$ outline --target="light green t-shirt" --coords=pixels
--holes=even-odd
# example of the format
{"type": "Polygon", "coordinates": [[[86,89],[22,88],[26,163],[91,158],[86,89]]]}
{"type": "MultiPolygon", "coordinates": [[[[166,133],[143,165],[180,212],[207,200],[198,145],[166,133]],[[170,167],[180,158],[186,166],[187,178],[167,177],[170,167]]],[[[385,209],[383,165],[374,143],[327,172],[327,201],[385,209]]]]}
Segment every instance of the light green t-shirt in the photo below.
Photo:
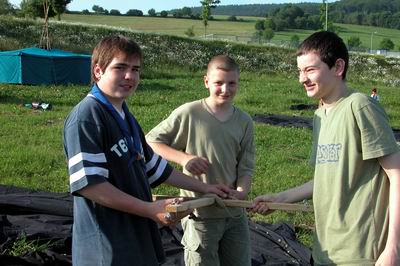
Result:
{"type": "MultiPolygon", "coordinates": [[[[253,122],[250,116],[235,106],[233,114],[227,121],[221,122],[214,115],[207,111],[204,99],[182,105],[173,111],[170,116],[159,124],[146,135],[147,142],[154,142],[163,143],[181,151],[198,156],[207,158],[211,164],[206,174],[194,177],[206,183],[213,184],[222,183],[236,189],[236,183],[238,179],[247,176],[253,176],[255,160],[255,150],[253,138],[253,122]]],[[[208,207],[197,209],[196,215],[203,218],[220,218],[240,215],[244,211],[239,208],[228,208],[228,211],[220,207],[208,207]]],[[[201,194],[190,191],[181,190],[181,196],[199,197],[201,194]]],[[[192,175],[184,169],[185,174],[192,175]]]]}
{"type": "Polygon", "coordinates": [[[341,99],[330,111],[327,116],[323,107],[315,112],[313,127],[313,150],[310,161],[315,165],[313,201],[315,212],[316,231],[313,252],[313,257],[317,265],[341,264],[352,265],[370,265],[374,263],[385,246],[388,227],[388,210],[389,180],[378,162],[377,158],[399,151],[385,112],[378,102],[361,93],[350,92],[347,96],[341,99]]]}

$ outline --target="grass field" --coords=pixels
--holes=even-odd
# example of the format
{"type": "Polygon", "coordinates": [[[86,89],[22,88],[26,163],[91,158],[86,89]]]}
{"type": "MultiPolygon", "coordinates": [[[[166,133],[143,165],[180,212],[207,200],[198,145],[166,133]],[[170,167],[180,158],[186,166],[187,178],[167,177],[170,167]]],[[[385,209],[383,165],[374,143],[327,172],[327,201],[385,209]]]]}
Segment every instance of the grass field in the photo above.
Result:
{"type": "MultiPolygon", "coordinates": [[[[128,28],[145,32],[158,33],[172,35],[185,36],[185,31],[189,28],[193,26],[194,30],[196,36],[204,35],[204,26],[202,20],[183,19],[152,17],[137,17],[115,16],[91,15],[67,14],[62,14],[62,21],[79,22],[128,28]]],[[[224,34],[233,35],[250,36],[254,30],[254,26],[255,22],[247,19],[245,22],[240,22],[214,21],[210,22],[207,28],[207,34],[224,34]]]]}
{"type": "MultiPolygon", "coordinates": [[[[88,93],[89,88],[85,86],[26,86],[1,84],[0,89],[0,165],[0,183],[37,189],[61,192],[68,191],[68,181],[67,168],[63,152],[62,139],[63,122],[69,111],[88,93]],[[49,111],[27,109],[23,104],[39,101],[53,104],[53,109],[49,111]]],[[[255,137],[257,154],[256,169],[250,199],[261,194],[280,191],[305,182],[312,177],[312,170],[308,165],[308,159],[311,142],[311,131],[307,129],[286,128],[255,123],[255,137]]],[[[146,70],[138,90],[128,103],[144,130],[148,131],[164,118],[175,108],[185,102],[208,96],[203,86],[200,72],[194,73],[184,69],[162,68],[146,70]]],[[[242,73],[239,92],[236,99],[236,105],[251,114],[282,114],[311,117],[312,111],[294,111],[289,109],[290,105],[302,103],[315,103],[308,99],[296,79],[288,79],[284,76],[276,75],[261,75],[253,73],[242,73]]],[[[389,114],[393,126],[400,127],[400,120],[397,104],[400,100],[398,89],[377,84],[382,98],[382,103],[389,114]]],[[[288,221],[301,228],[313,227],[313,215],[307,214],[277,212],[269,216],[254,215],[253,219],[274,222],[283,220],[288,221]]],[[[153,191],[156,194],[177,195],[177,189],[162,186],[153,191]]],[[[311,241],[310,231],[306,229],[298,235],[304,243],[310,245],[311,241]]],[[[368,84],[349,84],[368,94],[370,89],[368,84]]]]}
{"type": "MultiPolygon", "coordinates": [[[[25,86],[0,84],[0,171],[0,184],[4,184],[51,191],[62,192],[68,191],[68,177],[62,142],[62,132],[64,119],[70,111],[89,91],[88,86],[25,86]],[[53,109],[49,111],[42,111],[26,108],[24,104],[32,102],[44,102],[53,104],[53,109]]],[[[311,141],[311,131],[307,129],[286,128],[255,123],[255,138],[257,154],[255,174],[250,199],[260,194],[277,192],[303,183],[312,177],[312,170],[308,164],[308,160],[311,141]]],[[[174,109],[183,103],[208,96],[201,79],[203,73],[190,71],[191,67],[181,68],[172,63],[168,65],[160,65],[155,69],[145,67],[138,90],[128,103],[144,130],[148,131],[169,114],[174,109]]],[[[303,90],[293,75],[295,70],[277,72],[287,74],[261,74],[263,68],[256,71],[242,73],[239,92],[235,101],[236,105],[251,115],[260,114],[281,114],[311,117],[314,111],[295,111],[288,109],[292,104],[308,104],[316,102],[307,98],[303,90]]],[[[63,20],[73,22],[85,22],[91,24],[100,24],[135,29],[139,31],[181,35],[192,23],[198,23],[195,27],[196,34],[203,34],[203,27],[200,21],[168,18],[128,17],[64,15],[63,20]]],[[[400,113],[397,108],[400,98],[397,87],[391,87],[377,81],[382,79],[360,79],[349,74],[350,80],[364,80],[357,83],[348,83],[351,87],[368,94],[372,86],[378,87],[381,98],[381,102],[388,114],[393,127],[400,128],[400,113]]],[[[291,222],[300,229],[298,237],[309,246],[311,242],[311,232],[314,222],[312,214],[276,212],[270,216],[252,215],[253,219],[274,223],[282,220],[291,222]]],[[[211,21],[208,33],[250,35],[254,32],[254,22],[248,17],[242,22],[211,21]]],[[[399,38],[399,31],[345,25],[341,25],[345,30],[341,33],[344,40],[356,33],[369,48],[371,30],[379,32],[373,38],[374,46],[382,35],[399,38]]],[[[294,33],[304,39],[311,31],[276,32],[276,37],[287,41],[294,33]]],[[[164,185],[152,191],[156,194],[177,195],[178,190],[164,185]]],[[[382,72],[385,80],[395,79],[395,72],[382,72]]],[[[172,50],[178,55],[191,48],[172,50]]],[[[274,61],[270,58],[264,58],[266,67],[274,61]]],[[[255,53],[250,58],[261,59],[260,52],[255,53]]],[[[240,51],[251,49],[252,46],[242,45],[240,51]]],[[[58,32],[62,41],[65,34],[58,32]]],[[[155,60],[157,63],[150,66],[155,68],[160,61],[155,60]]],[[[396,72],[396,62],[391,62],[396,72]]],[[[282,54],[286,51],[276,47],[282,54]]],[[[199,49],[199,53],[204,53],[204,49],[194,48],[199,49]]],[[[157,42],[157,52],[161,44],[157,42]]],[[[373,72],[369,69],[368,78],[373,72]]],[[[89,35],[89,31],[81,31],[89,35]]],[[[380,63],[372,66],[380,67],[380,63]]],[[[71,29],[71,24],[65,28],[71,29]]]]}
{"type": "MultiPolygon", "coordinates": [[[[138,17],[116,16],[90,15],[68,14],[62,14],[62,20],[69,22],[78,22],[127,28],[139,31],[172,35],[185,36],[185,31],[189,28],[193,26],[196,37],[200,37],[204,35],[204,26],[201,20],[182,19],[153,17],[138,17]]],[[[339,35],[346,41],[352,36],[359,37],[363,47],[369,49],[371,45],[371,33],[375,32],[372,37],[372,45],[373,49],[377,49],[380,43],[383,38],[390,38],[395,44],[395,50],[398,51],[400,44],[400,30],[345,24],[334,24],[340,27],[339,35]]],[[[207,28],[207,34],[225,35],[229,35],[241,37],[252,37],[255,31],[254,25],[257,20],[263,18],[242,17],[243,21],[232,22],[221,20],[227,18],[224,16],[215,16],[219,20],[213,21],[209,21],[209,25],[207,28]]],[[[314,31],[308,30],[298,30],[294,29],[292,30],[282,31],[276,32],[273,41],[289,41],[292,36],[296,34],[302,40],[314,31]]]]}

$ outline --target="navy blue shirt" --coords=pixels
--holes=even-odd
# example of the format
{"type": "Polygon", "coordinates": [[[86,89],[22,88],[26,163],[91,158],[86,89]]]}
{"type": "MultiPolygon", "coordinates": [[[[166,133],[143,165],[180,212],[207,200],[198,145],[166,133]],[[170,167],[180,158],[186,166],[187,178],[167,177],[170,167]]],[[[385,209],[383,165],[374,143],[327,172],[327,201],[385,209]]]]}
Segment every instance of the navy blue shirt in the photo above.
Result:
{"type": "Polygon", "coordinates": [[[127,146],[128,144],[117,123],[108,110],[93,97],[88,94],[72,111],[65,121],[64,130],[64,147],[67,158],[70,178],[70,190],[74,196],[73,257],[73,266],[88,265],[157,265],[164,260],[164,256],[157,224],[150,219],[130,214],[105,207],[81,196],[77,193],[80,189],[97,183],[108,182],[124,192],[145,201],[152,201],[150,187],[154,187],[166,180],[172,172],[172,167],[162,158],[153,152],[146,142],[142,130],[138,127],[141,144],[141,155],[129,165],[129,159],[133,156],[127,146]]]}

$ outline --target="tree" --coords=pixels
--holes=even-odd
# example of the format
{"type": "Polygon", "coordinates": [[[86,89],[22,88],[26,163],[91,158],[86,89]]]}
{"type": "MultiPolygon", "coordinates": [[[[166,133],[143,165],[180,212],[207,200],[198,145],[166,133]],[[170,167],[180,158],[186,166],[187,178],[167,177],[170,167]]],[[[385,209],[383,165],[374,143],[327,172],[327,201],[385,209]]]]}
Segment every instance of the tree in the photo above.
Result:
{"type": "Polygon", "coordinates": [[[183,7],[180,12],[182,12],[180,13],[184,16],[190,17],[192,15],[192,11],[191,8],[187,7],[183,7]]]}
{"type": "Polygon", "coordinates": [[[259,44],[261,43],[262,33],[264,31],[260,30],[256,30],[254,33],[254,38],[257,40],[259,44]]]}
{"type": "Polygon", "coordinates": [[[273,20],[272,19],[268,19],[268,17],[264,22],[264,29],[269,28],[275,30],[276,30],[276,26],[273,20]]]}
{"type": "Polygon", "coordinates": [[[151,17],[156,17],[157,16],[156,12],[154,8],[152,8],[148,10],[148,15],[151,17]]]}
{"type": "MultiPolygon", "coordinates": [[[[43,0],[22,0],[22,1],[20,5],[22,13],[27,17],[37,18],[38,17],[44,18],[45,14],[44,13],[43,0]]],[[[49,8],[48,17],[54,17],[56,14],[53,9],[54,8],[49,8]]]]}
{"type": "Polygon", "coordinates": [[[0,15],[4,14],[8,14],[13,12],[13,8],[11,4],[6,0],[0,0],[0,15]]]}
{"type": "Polygon", "coordinates": [[[201,15],[205,29],[204,37],[205,36],[206,38],[206,30],[208,25],[208,21],[211,15],[211,8],[215,8],[220,2],[220,0],[204,0],[199,2],[202,4],[202,15],[201,15]]]}
{"type": "MultiPolygon", "coordinates": [[[[35,18],[38,17],[44,18],[44,15],[43,0],[23,0],[20,5],[22,13],[26,16],[35,18]]],[[[61,20],[61,14],[65,12],[67,5],[73,0],[50,0],[49,3],[49,8],[48,17],[52,17],[57,16],[57,20],[61,20]]]]}
{"type": "Polygon", "coordinates": [[[164,10],[160,12],[160,16],[163,17],[167,17],[168,16],[168,12],[164,10]]]}
{"type": "Polygon", "coordinates": [[[131,9],[127,11],[126,14],[128,16],[143,16],[143,12],[140,10],[135,9],[131,9]]]}
{"type": "Polygon", "coordinates": [[[85,9],[81,11],[82,14],[89,15],[90,13],[91,12],[87,9],[85,9]]]}
{"type": "Polygon", "coordinates": [[[274,37],[274,31],[272,29],[268,28],[266,29],[264,29],[262,33],[262,38],[268,42],[274,37]]]}
{"type": "Polygon", "coordinates": [[[120,16],[121,14],[119,10],[115,9],[111,9],[109,13],[111,15],[116,16],[120,16]]]}
{"type": "Polygon", "coordinates": [[[265,29],[265,25],[264,27],[265,24],[263,20],[257,20],[255,25],[255,29],[258,31],[261,31],[265,29]]]}
{"type": "Polygon", "coordinates": [[[71,3],[72,0],[51,0],[50,3],[50,8],[52,8],[56,15],[57,16],[57,20],[60,21],[61,19],[61,14],[65,13],[66,9],[67,9],[67,5],[71,3]]]}
{"type": "Polygon", "coordinates": [[[228,21],[237,21],[237,17],[233,15],[232,15],[228,17],[227,20],[228,21]]]}
{"type": "Polygon", "coordinates": [[[358,37],[353,36],[349,38],[347,44],[348,42],[348,46],[351,50],[351,48],[355,49],[353,48],[359,48],[361,45],[361,41],[359,37],[358,37]]]}
{"type": "Polygon", "coordinates": [[[381,42],[380,43],[380,49],[388,50],[392,50],[394,48],[394,44],[392,40],[388,38],[383,38],[381,42]]]}
{"type": "Polygon", "coordinates": [[[182,18],[183,15],[182,14],[180,11],[174,11],[176,12],[172,12],[174,13],[172,14],[174,18],[182,18]]]}
{"type": "Polygon", "coordinates": [[[97,5],[93,5],[92,8],[92,10],[97,14],[101,14],[105,12],[103,11],[105,11],[103,7],[97,5]]]}
{"type": "Polygon", "coordinates": [[[295,34],[296,35],[292,35],[290,39],[290,45],[293,47],[298,47],[300,42],[299,36],[295,34]]]}
{"type": "Polygon", "coordinates": [[[327,6],[326,4],[326,0],[323,0],[321,5],[320,8],[320,22],[322,26],[323,24],[324,29],[326,28],[327,30],[327,25],[325,25],[326,23],[327,18],[326,17],[327,13],[326,15],[327,9],[326,11],[327,6]]]}

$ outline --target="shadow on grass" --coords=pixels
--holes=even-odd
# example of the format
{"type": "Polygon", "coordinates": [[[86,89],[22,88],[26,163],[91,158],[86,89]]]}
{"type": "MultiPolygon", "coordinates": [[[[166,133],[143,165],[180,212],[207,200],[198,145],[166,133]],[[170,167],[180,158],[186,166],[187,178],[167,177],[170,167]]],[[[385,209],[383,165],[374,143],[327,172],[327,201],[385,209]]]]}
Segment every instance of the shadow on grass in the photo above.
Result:
{"type": "MultiPolygon", "coordinates": [[[[255,114],[253,117],[254,122],[263,123],[276,126],[288,127],[303,128],[312,129],[313,125],[312,124],[312,118],[303,117],[272,114],[267,115],[261,114],[255,114]]],[[[397,141],[400,141],[400,129],[398,129],[392,128],[394,136],[397,141]]],[[[315,106],[311,105],[303,105],[307,108],[312,108],[315,106]]]]}

